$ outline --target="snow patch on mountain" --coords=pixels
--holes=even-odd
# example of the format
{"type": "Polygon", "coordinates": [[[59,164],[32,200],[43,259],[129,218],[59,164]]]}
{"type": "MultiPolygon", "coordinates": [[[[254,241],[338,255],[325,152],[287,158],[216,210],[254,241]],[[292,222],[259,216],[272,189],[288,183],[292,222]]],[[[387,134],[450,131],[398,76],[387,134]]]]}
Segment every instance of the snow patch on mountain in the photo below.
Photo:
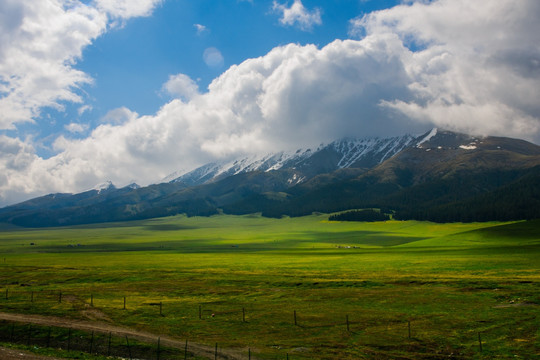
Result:
{"type": "Polygon", "coordinates": [[[255,171],[261,171],[265,172],[288,169],[299,172],[288,180],[291,187],[321,172],[329,172],[344,168],[355,167],[369,168],[383,162],[418,140],[410,135],[390,138],[370,138],[354,139],[348,138],[335,141],[327,145],[321,144],[316,150],[306,149],[300,149],[289,152],[285,151],[261,155],[253,155],[231,161],[215,162],[207,164],[188,172],[176,172],[165,178],[162,182],[173,182],[182,183],[188,186],[198,185],[219,180],[229,176],[255,171]]]}
{"type": "Polygon", "coordinates": [[[390,138],[375,138],[353,139],[347,139],[334,142],[330,145],[339,153],[343,155],[338,163],[338,168],[346,168],[353,167],[362,160],[371,159],[372,163],[377,164],[381,163],[399,152],[412,143],[415,138],[409,135],[390,138]]]}
{"type": "Polygon", "coordinates": [[[88,191],[92,191],[93,190],[98,191],[98,193],[101,193],[103,191],[116,189],[115,185],[110,181],[106,181],[104,182],[99,184],[88,190],[88,191]]]}
{"type": "Polygon", "coordinates": [[[432,138],[437,135],[438,130],[437,128],[433,128],[427,136],[426,136],[415,145],[419,148],[423,147],[421,145],[426,142],[430,140],[432,138]]]}

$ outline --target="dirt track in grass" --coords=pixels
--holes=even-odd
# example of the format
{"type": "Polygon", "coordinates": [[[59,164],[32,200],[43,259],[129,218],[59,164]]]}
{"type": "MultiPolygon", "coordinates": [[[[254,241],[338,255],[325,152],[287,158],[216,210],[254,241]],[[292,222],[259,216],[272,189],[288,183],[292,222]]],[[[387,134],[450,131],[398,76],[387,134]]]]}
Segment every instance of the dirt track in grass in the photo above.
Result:
{"type": "Polygon", "coordinates": [[[53,357],[42,356],[34,354],[24,351],[16,349],[12,349],[0,347],[0,359],[5,360],[21,360],[19,359],[28,360],[60,360],[53,357]]]}
{"type": "MultiPolygon", "coordinates": [[[[176,339],[151,333],[113,325],[101,322],[93,321],[74,320],[66,318],[47,316],[24,314],[6,313],[0,312],[0,320],[11,321],[38,325],[77,329],[83,331],[109,333],[122,337],[127,336],[144,342],[155,343],[159,336],[162,344],[166,346],[181,349],[185,349],[185,340],[176,339]]],[[[0,359],[10,359],[50,360],[54,358],[40,356],[16,350],[0,348],[0,359]],[[10,357],[18,354],[23,354],[18,357],[10,357]]],[[[197,356],[211,359],[215,359],[215,347],[188,342],[188,351],[197,356]]],[[[227,359],[236,360],[247,359],[247,349],[243,351],[219,348],[219,355],[220,359],[227,359]]],[[[251,359],[256,359],[252,355],[251,359]]]]}

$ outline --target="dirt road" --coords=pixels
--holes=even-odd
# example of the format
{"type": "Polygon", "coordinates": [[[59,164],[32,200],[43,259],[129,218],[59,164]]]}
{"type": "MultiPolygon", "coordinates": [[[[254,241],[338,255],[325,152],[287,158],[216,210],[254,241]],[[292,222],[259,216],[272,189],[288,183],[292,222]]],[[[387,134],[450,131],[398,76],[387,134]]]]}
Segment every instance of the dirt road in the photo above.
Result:
{"type": "Polygon", "coordinates": [[[19,359],[28,360],[61,360],[56,358],[37,355],[27,352],[19,350],[0,347],[0,359],[5,360],[21,360],[19,359]]]}
{"type": "MultiPolygon", "coordinates": [[[[108,333],[124,337],[125,336],[146,342],[153,343],[160,337],[163,345],[179,349],[184,349],[185,345],[185,340],[176,339],[168,337],[100,322],[92,321],[75,320],[66,318],[47,316],[24,314],[17,314],[0,312],[0,320],[5,320],[38,325],[69,328],[91,332],[92,331],[108,333]]],[[[215,347],[209,346],[188,342],[188,351],[198,356],[213,359],[215,358],[215,347]]],[[[225,359],[238,360],[247,359],[247,349],[244,351],[225,349],[219,349],[219,359],[225,359]]],[[[50,360],[53,358],[47,358],[29,354],[23,355],[19,357],[7,357],[14,355],[7,351],[4,358],[0,348],[0,359],[23,359],[40,360],[45,359],[50,360]]],[[[14,351],[14,353],[19,353],[19,351],[14,351]]],[[[251,359],[256,359],[252,355],[251,359]]]]}

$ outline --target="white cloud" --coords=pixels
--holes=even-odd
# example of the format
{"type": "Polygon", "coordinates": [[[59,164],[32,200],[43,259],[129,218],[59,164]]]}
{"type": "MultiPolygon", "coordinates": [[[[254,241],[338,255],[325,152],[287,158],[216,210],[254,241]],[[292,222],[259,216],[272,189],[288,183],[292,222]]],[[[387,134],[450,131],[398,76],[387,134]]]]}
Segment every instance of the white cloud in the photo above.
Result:
{"type": "Polygon", "coordinates": [[[138,117],[138,114],[125,107],[120,107],[122,108],[117,108],[109,111],[101,120],[102,123],[106,123],[116,125],[122,124],[134,119],[138,117]]]}
{"type": "Polygon", "coordinates": [[[86,112],[92,111],[93,107],[90,105],[84,105],[80,107],[77,110],[78,115],[80,116],[86,112]]]}
{"type": "Polygon", "coordinates": [[[164,0],[94,0],[95,4],[98,9],[107,13],[113,17],[128,19],[134,17],[149,16],[155,7],[164,0]]]}
{"type": "Polygon", "coordinates": [[[396,99],[382,104],[408,116],[410,119],[456,130],[481,134],[493,134],[538,139],[540,128],[540,78],[540,23],[536,20],[540,14],[540,3],[533,0],[525,0],[518,3],[508,0],[492,1],[440,0],[426,3],[417,2],[369,14],[352,21],[354,34],[365,34],[367,38],[377,38],[391,34],[397,35],[402,43],[413,50],[409,53],[389,53],[388,57],[399,56],[412,80],[408,86],[414,96],[409,99],[396,99]]]}
{"type": "Polygon", "coordinates": [[[289,8],[286,4],[282,4],[275,1],[273,3],[273,10],[281,14],[280,22],[282,25],[291,26],[295,25],[302,30],[307,31],[311,30],[314,25],[322,25],[321,15],[321,11],[318,7],[312,11],[308,11],[304,6],[300,0],[294,0],[294,2],[289,8]]]}
{"type": "Polygon", "coordinates": [[[13,128],[16,123],[29,121],[38,116],[42,107],[53,107],[62,110],[62,101],[77,102],[83,101],[77,91],[78,87],[89,83],[93,80],[84,73],[74,68],[73,64],[80,58],[83,48],[88,45],[106,29],[107,17],[93,8],[73,1],[50,0],[37,2],[33,1],[7,0],[0,4],[0,13],[12,19],[5,23],[1,22],[0,51],[0,129],[13,128]]]}
{"type": "Polygon", "coordinates": [[[203,54],[203,59],[207,66],[211,67],[212,68],[221,68],[224,64],[224,60],[223,56],[217,48],[211,47],[206,49],[205,50],[203,54]]]}
{"type": "Polygon", "coordinates": [[[100,0],[82,2],[77,0],[52,0],[44,1],[22,0],[2,0],[0,4],[0,129],[13,129],[17,123],[35,121],[43,107],[50,107],[63,110],[65,102],[82,103],[81,87],[94,81],[89,75],[75,68],[76,63],[81,58],[83,49],[105,32],[112,23],[118,19],[124,20],[132,17],[149,15],[152,10],[162,0],[100,0]]]}
{"type": "Polygon", "coordinates": [[[194,24],[194,26],[196,30],[197,35],[202,35],[210,31],[208,29],[206,26],[199,24],[194,24]]]}
{"type": "Polygon", "coordinates": [[[79,133],[83,133],[88,130],[88,125],[86,124],[75,123],[71,123],[64,126],[64,127],[68,132],[76,134],[79,133]]]}
{"type": "Polygon", "coordinates": [[[164,84],[162,89],[172,96],[178,98],[188,101],[199,93],[199,89],[197,84],[188,76],[184,74],[178,74],[176,75],[171,75],[166,83],[164,84]]]}

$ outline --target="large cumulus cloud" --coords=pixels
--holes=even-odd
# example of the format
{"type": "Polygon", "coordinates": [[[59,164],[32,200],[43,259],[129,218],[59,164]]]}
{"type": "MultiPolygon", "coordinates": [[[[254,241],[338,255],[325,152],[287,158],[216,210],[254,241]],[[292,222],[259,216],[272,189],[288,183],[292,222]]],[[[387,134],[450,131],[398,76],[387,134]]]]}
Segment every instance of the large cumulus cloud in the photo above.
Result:
{"type": "Polygon", "coordinates": [[[507,0],[493,1],[440,0],[432,2],[419,2],[369,14],[352,21],[352,34],[379,37],[385,34],[396,34],[406,46],[414,50],[409,55],[403,54],[401,58],[411,79],[408,86],[415,96],[409,100],[397,98],[383,105],[408,116],[411,120],[424,122],[451,129],[483,135],[491,134],[539,139],[540,120],[540,24],[537,20],[540,15],[540,2],[532,0],[525,0],[517,2],[507,0]]]}
{"type": "Polygon", "coordinates": [[[184,74],[173,74],[164,88],[179,97],[164,105],[155,116],[140,116],[124,108],[110,113],[127,115],[99,126],[85,139],[76,140],[60,137],[55,143],[56,156],[45,160],[34,155],[31,140],[0,139],[10,146],[0,149],[4,178],[0,180],[1,202],[11,202],[14,198],[55,191],[79,191],[108,179],[121,186],[135,179],[142,184],[154,182],[178,169],[189,169],[208,161],[252,153],[311,146],[345,136],[387,136],[408,132],[418,132],[434,126],[478,134],[506,135],[539,140],[540,50],[539,5],[535,0],[511,1],[484,1],[441,0],[428,2],[413,2],[351,20],[351,40],[337,40],[321,48],[311,45],[302,46],[293,44],[277,47],[262,57],[247,60],[230,68],[212,82],[206,92],[199,91],[194,81],[184,74]]]}

